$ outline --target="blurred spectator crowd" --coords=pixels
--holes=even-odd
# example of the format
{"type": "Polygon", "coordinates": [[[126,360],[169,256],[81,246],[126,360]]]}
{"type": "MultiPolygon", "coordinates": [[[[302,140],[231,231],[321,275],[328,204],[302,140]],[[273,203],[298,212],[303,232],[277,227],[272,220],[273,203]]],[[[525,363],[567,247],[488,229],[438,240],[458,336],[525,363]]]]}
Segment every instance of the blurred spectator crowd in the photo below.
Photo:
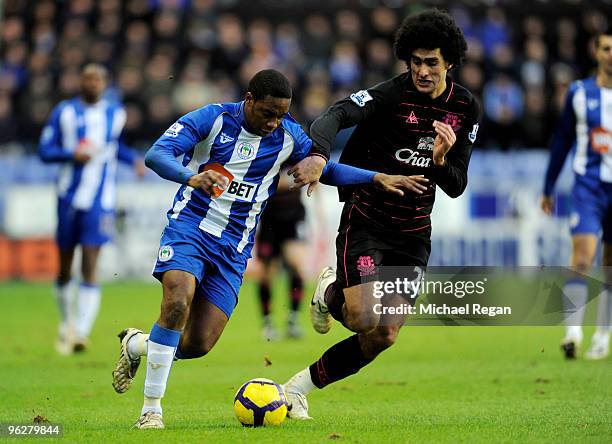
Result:
{"type": "Polygon", "coordinates": [[[274,67],[286,73],[294,86],[293,115],[306,126],[335,100],[404,71],[406,66],[395,61],[392,51],[393,34],[406,14],[431,5],[448,9],[465,32],[469,48],[465,64],[451,75],[478,96],[485,109],[478,145],[488,147],[543,147],[547,144],[567,86],[573,79],[591,74],[594,64],[591,59],[593,35],[606,26],[611,6],[607,1],[493,1],[433,2],[358,0],[293,0],[276,2],[261,0],[4,0],[1,31],[0,100],[0,146],[14,141],[34,146],[54,104],[79,92],[80,69],[86,61],[107,65],[112,76],[108,96],[123,101],[128,114],[125,136],[128,143],[144,148],[157,138],[177,117],[207,103],[242,99],[248,79],[261,68],[274,67]]]}

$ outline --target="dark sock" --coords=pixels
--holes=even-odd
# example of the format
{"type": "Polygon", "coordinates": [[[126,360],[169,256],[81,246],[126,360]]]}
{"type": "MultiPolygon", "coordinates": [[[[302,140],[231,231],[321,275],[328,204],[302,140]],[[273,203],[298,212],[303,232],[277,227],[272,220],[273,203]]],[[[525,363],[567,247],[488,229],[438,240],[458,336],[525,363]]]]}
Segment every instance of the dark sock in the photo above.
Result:
{"type": "Polygon", "coordinates": [[[342,323],[344,322],[342,310],[345,300],[344,294],[342,289],[337,285],[337,280],[327,287],[325,294],[325,300],[329,311],[333,318],[342,323]]]}
{"type": "Polygon", "coordinates": [[[299,308],[303,295],[303,282],[301,278],[294,272],[290,272],[291,276],[291,311],[298,312],[299,308]]]}
{"type": "Polygon", "coordinates": [[[267,282],[259,283],[259,295],[261,306],[263,316],[266,316],[270,314],[270,307],[271,293],[270,284],[267,282]]]}
{"type": "Polygon", "coordinates": [[[316,387],[322,388],[332,383],[345,378],[357,372],[372,361],[372,359],[367,359],[362,352],[357,335],[354,335],[334,345],[325,352],[319,360],[309,366],[312,381],[316,387]]]}

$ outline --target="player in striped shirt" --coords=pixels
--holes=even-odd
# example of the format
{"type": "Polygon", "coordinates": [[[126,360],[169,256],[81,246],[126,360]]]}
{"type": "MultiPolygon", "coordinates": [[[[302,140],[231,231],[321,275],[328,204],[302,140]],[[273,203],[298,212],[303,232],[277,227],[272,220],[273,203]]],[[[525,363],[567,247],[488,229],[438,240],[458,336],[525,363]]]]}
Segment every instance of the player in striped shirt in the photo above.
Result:
{"type": "Polygon", "coordinates": [[[120,139],[126,119],[126,112],[119,103],[102,99],[107,83],[107,71],[102,65],[88,64],[82,71],[80,96],[61,102],[55,107],[47,124],[44,128],[40,140],[39,155],[45,163],[61,163],[57,184],[58,198],[58,222],[56,238],[60,256],[60,269],[55,288],[61,315],[60,332],[57,348],[61,355],[84,350],[91,330],[99,309],[101,295],[96,278],[96,265],[101,247],[112,238],[114,226],[114,213],[116,201],[116,178],[117,160],[134,166],[139,175],[144,175],[144,163],[120,139]],[[82,280],[79,286],[75,301],[71,275],[74,252],[77,245],[82,246],[82,280]]]}
{"type": "Polygon", "coordinates": [[[570,219],[572,242],[571,266],[577,273],[574,277],[566,281],[563,292],[566,304],[572,309],[566,320],[566,332],[561,345],[566,358],[575,358],[583,337],[582,325],[588,293],[587,283],[582,276],[588,272],[595,258],[599,236],[603,239],[603,263],[607,281],[600,296],[597,328],[585,357],[592,359],[602,359],[608,355],[612,316],[612,299],[611,294],[612,268],[612,27],[595,38],[597,72],[595,76],[574,82],[570,85],[560,122],[551,146],[550,160],[546,176],[541,206],[545,213],[552,214],[554,210],[554,186],[569,152],[573,154],[572,166],[575,176],[572,192],[573,208],[570,219]]]}
{"type": "Polygon", "coordinates": [[[292,92],[287,78],[276,70],[263,70],[251,78],[244,102],[208,105],[183,116],[166,131],[146,155],[146,164],[162,177],[182,184],[168,213],[168,224],[162,236],[154,276],[162,282],[163,294],[161,314],[148,336],[132,327],[120,333],[121,355],[113,373],[113,386],[118,393],[123,393],[129,388],[142,356],[147,355],[147,368],[144,393],[146,398],[136,428],[163,428],[161,404],[173,359],[188,359],[201,357],[210,351],[222,333],[237,303],[237,296],[253,244],[256,225],[269,197],[275,192],[279,179],[279,171],[284,164],[293,165],[289,172],[294,176],[297,187],[310,183],[309,192],[320,176],[330,184],[373,183],[390,192],[404,194],[400,188],[414,192],[424,188],[421,177],[392,176],[326,162],[330,150],[316,149],[298,124],[289,114],[292,92]]]}

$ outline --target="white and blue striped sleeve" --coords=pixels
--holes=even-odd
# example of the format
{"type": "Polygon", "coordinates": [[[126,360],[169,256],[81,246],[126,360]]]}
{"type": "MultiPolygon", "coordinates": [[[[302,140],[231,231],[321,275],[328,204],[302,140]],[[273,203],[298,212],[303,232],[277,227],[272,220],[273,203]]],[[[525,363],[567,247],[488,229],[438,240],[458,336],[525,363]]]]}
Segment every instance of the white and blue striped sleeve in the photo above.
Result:
{"type": "Polygon", "coordinates": [[[147,152],[145,158],[145,164],[162,178],[186,185],[189,178],[195,174],[192,170],[182,165],[177,157],[192,150],[195,145],[207,137],[215,120],[223,110],[219,105],[208,105],[185,115],[169,127],[147,152]]]}

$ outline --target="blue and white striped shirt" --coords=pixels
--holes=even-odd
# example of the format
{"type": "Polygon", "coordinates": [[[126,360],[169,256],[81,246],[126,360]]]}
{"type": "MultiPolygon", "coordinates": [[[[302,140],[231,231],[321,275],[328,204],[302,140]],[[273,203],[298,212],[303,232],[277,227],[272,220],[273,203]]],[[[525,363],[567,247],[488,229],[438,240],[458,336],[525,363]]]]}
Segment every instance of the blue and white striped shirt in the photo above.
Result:
{"type": "Polygon", "coordinates": [[[612,89],[598,87],[595,77],[573,82],[570,86],[566,97],[564,110],[552,143],[550,161],[546,176],[544,194],[551,195],[557,178],[561,171],[565,160],[569,152],[573,151],[573,161],[572,166],[577,179],[590,181],[612,183],[612,89]]]}
{"type": "Polygon", "coordinates": [[[293,118],[287,116],[276,130],[266,137],[256,135],[248,131],[244,117],[244,102],[207,105],[182,117],[167,130],[154,144],[153,149],[170,152],[176,157],[183,155],[182,165],[189,170],[181,182],[186,182],[190,174],[201,172],[205,166],[215,165],[231,175],[231,181],[224,192],[214,199],[201,190],[183,184],[177,192],[172,207],[167,214],[168,218],[189,221],[203,230],[219,238],[222,243],[231,245],[240,253],[249,254],[253,244],[256,225],[269,197],[276,191],[282,164],[294,164],[306,157],[311,149],[312,142],[293,118]]]}
{"type": "Polygon", "coordinates": [[[59,198],[69,202],[72,208],[79,210],[90,210],[94,209],[113,210],[116,203],[116,178],[117,160],[133,164],[136,158],[135,154],[119,140],[126,120],[126,113],[119,103],[113,101],[101,100],[91,105],[84,102],[78,97],[62,102],[55,107],[47,124],[43,130],[40,141],[39,153],[43,162],[62,162],[57,184],[59,198]],[[92,157],[86,164],[77,164],[73,162],[74,152],[82,141],[86,141],[92,148],[92,157]]]}

